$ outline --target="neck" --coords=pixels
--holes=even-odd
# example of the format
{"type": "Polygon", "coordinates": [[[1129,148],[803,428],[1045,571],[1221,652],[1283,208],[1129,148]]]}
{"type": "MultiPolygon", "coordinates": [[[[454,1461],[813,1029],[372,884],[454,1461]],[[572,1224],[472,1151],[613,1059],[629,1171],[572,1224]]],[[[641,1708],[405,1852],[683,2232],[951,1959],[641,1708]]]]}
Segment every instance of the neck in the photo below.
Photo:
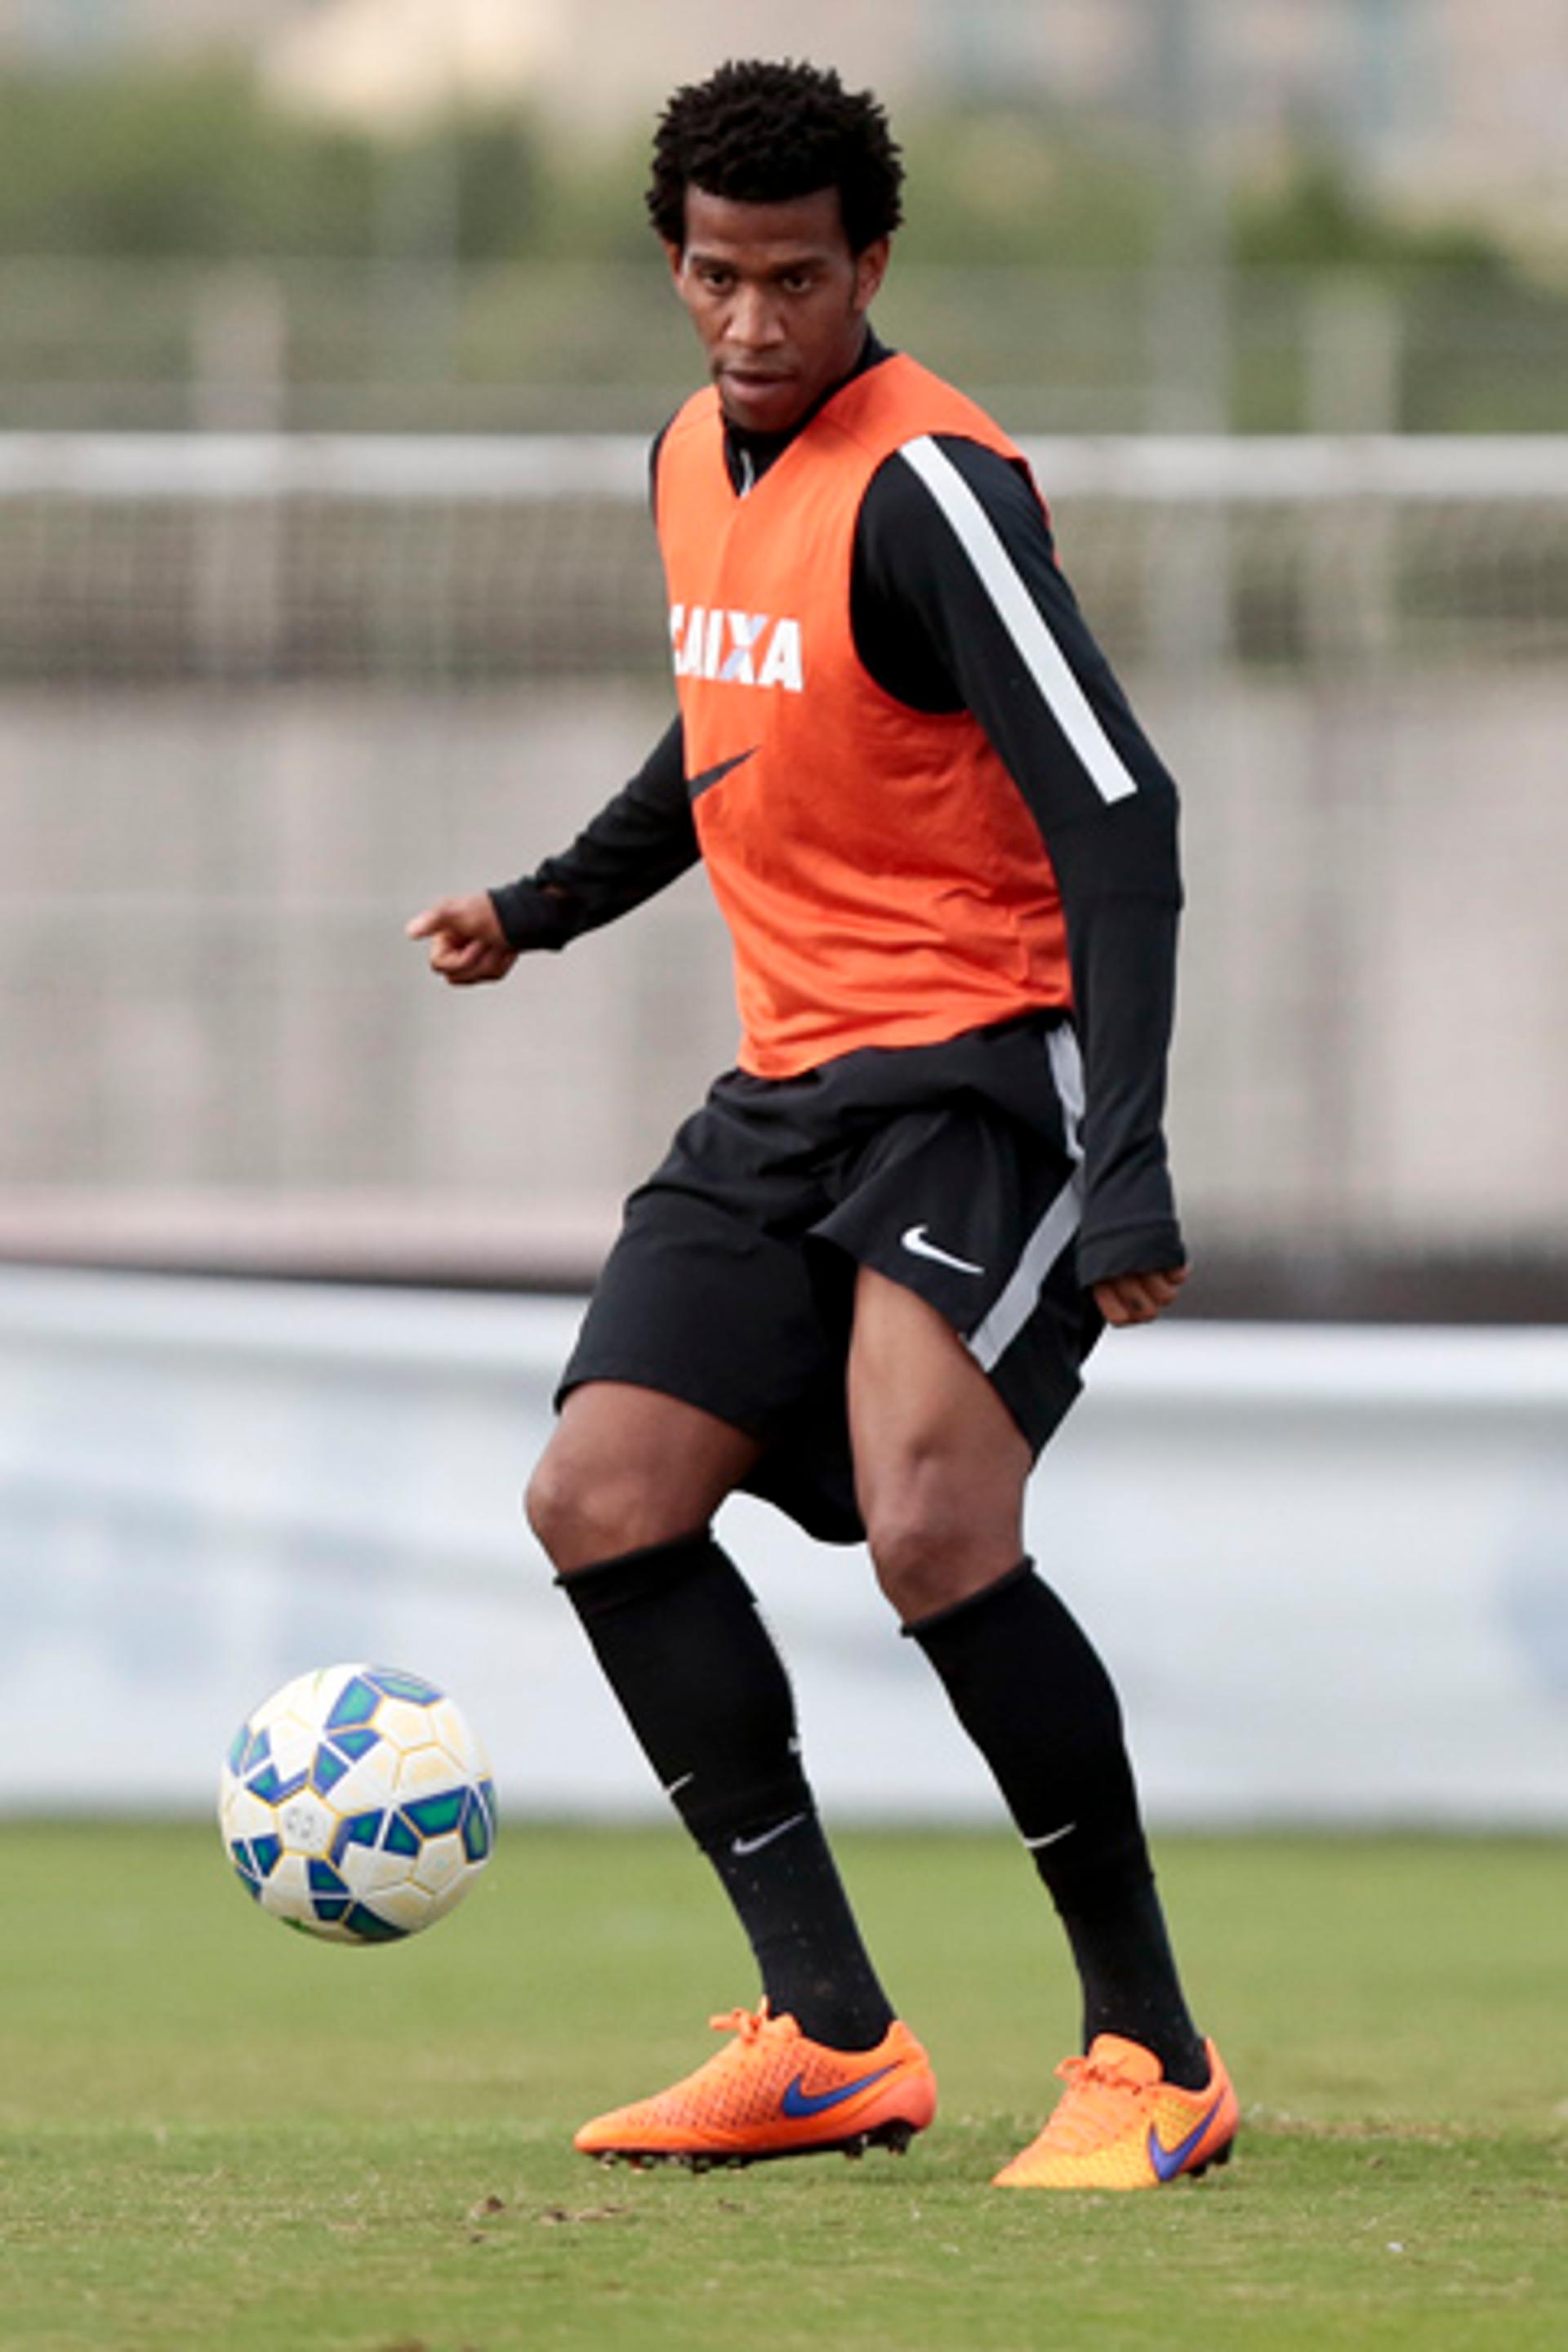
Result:
{"type": "Polygon", "coordinates": [[[880,343],[867,320],[864,324],[860,344],[855,360],[836,381],[816,398],[794,425],[773,435],[751,432],[724,419],[726,455],[731,478],[738,488],[749,488],[849,382],[890,354],[880,343]]]}

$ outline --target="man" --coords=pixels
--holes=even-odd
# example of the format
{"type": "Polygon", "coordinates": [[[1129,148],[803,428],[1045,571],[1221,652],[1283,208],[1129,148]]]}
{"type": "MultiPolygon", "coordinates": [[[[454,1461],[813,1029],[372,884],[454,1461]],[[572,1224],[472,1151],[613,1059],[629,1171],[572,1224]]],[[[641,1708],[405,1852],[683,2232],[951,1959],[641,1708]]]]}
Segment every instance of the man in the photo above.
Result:
{"type": "Polygon", "coordinates": [[[562,1383],[559,1425],[530,1486],[529,1517],[652,1765],[723,1884],[758,1958],[762,2006],[714,2021],[734,2039],[673,2089],[586,2124],[576,2145],[594,2155],[704,2164],[908,2141],[935,2113],[930,2061],[889,2004],[847,1904],[801,1765],[788,1681],[744,1581],[709,1532],[716,1507],[744,1486],[830,1541],[867,1538],[879,1583],[984,1756],[1063,1919],[1084,1989],[1085,2048],[1042,2135],[997,2177],[1016,2188],[1148,2187],[1227,2157],[1237,2107],[1221,2061],[1188,2015],[1155,1895],[1113,1689],[1088,1639],[1022,1553],[1023,1489],[1101,1326],[1147,1323],[1174,1300],[1184,1269],[1161,1133],[1178,899],[1173,793],[1057,572],[1046,514],[1017,450],[973,403],[874,339],[868,320],[900,218],[900,165],[880,107],[813,68],[747,62],[676,93],[658,126],[648,206],[713,379],[666,428],[653,470],[681,714],[642,770],[567,851],[520,883],[434,905],[408,926],[449,983],[469,986],[626,912],[702,857],[734,940],[742,1049],[629,1208],[562,1383]]]}

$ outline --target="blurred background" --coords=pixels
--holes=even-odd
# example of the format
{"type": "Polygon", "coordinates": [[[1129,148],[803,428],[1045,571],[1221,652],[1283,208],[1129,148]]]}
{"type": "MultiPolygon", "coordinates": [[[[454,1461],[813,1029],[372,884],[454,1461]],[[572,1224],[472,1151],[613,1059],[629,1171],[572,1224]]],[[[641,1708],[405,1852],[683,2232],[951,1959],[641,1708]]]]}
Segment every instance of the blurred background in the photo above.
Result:
{"type": "MultiPolygon", "coordinates": [[[[1187,1627],[1234,1625],[1259,1557],[1305,1611],[1333,1558],[1341,1660],[1375,1590],[1397,1674],[1423,1622],[1430,1723],[1464,1711],[1486,1659],[1498,1775],[1399,1765],[1383,1809],[1439,1811],[1482,1784],[1503,1815],[1568,1817],[1563,1354],[1568,1064],[1568,16],[1546,0],[0,0],[0,1364],[13,1403],[3,1500],[16,1687],[47,1664],[89,1714],[125,1674],[153,1675],[174,1714],[151,1792],[184,1787],[195,1743],[147,1596],[238,1700],[307,1662],[330,1636],[363,1651],[369,1599],[436,1558],[473,1604],[459,1665],[515,1653],[516,1505],[569,1317],[614,1228],[619,1199],[734,1046],[725,943],[698,876],[618,928],[470,997],[435,987],[400,928],[431,897],[511,877],[564,842],[638,763],[671,709],[657,561],[642,498],[646,442],[696,380],[695,353],[641,212],[649,123],[668,89],[733,54],[807,55],[880,90],[907,152],[910,211],[877,325],[981,399],[1034,453],[1069,578],[1184,791],[1189,908],[1171,1135],[1196,1272],[1183,1322],[1119,1373],[1061,1475],[1118,1576],[1136,1712],[1149,1595],[1180,1556],[1187,1627]],[[1176,1475],[1217,1431],[1187,1517],[1096,1512],[1094,1466],[1155,1426],[1176,1475]],[[424,1286],[421,1299],[274,1291],[255,1277],[424,1286]],[[457,1422],[469,1371],[500,1417],[457,1422]],[[110,1627],[113,1660],[84,1661],[83,1623],[110,1627]]],[[[1194,1765],[1179,1707],[1154,1738],[1156,1787],[1200,1815],[1237,1790],[1300,1812],[1324,1792],[1320,1740],[1279,1790],[1231,1751],[1194,1765]]],[[[1285,1608],[1236,1652],[1238,1703],[1307,1638],[1285,1608]]],[[[437,1672],[452,1617],[403,1628],[405,1662],[437,1672]]],[[[571,1676],[542,1620],[531,1652],[542,1693],[571,1676]]]]}

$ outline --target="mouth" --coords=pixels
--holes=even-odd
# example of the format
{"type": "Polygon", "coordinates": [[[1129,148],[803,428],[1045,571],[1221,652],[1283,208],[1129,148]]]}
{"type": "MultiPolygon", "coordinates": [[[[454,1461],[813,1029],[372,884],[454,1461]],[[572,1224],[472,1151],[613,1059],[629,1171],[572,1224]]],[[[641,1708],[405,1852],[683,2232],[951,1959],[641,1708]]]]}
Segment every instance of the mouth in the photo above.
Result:
{"type": "Polygon", "coordinates": [[[722,381],[748,393],[764,393],[785,386],[795,380],[789,372],[760,370],[732,363],[721,363],[718,372],[722,381]]]}

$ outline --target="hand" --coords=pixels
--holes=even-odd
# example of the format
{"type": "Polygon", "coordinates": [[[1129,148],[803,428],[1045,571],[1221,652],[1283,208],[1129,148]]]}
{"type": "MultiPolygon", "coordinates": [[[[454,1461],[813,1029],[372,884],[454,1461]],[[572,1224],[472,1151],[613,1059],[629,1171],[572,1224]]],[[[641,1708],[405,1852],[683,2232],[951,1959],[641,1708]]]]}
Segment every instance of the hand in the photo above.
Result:
{"type": "Polygon", "coordinates": [[[415,940],[428,939],[432,942],[429,959],[431,970],[456,987],[504,979],[518,957],[509,945],[488,892],[465,897],[441,899],[412,919],[405,927],[405,936],[415,940]]]}
{"type": "Polygon", "coordinates": [[[1151,1322],[1173,1302],[1187,1276],[1186,1266],[1168,1270],[1123,1276],[1097,1282],[1091,1286],[1094,1297],[1108,1325],[1121,1328],[1151,1322]]]}

